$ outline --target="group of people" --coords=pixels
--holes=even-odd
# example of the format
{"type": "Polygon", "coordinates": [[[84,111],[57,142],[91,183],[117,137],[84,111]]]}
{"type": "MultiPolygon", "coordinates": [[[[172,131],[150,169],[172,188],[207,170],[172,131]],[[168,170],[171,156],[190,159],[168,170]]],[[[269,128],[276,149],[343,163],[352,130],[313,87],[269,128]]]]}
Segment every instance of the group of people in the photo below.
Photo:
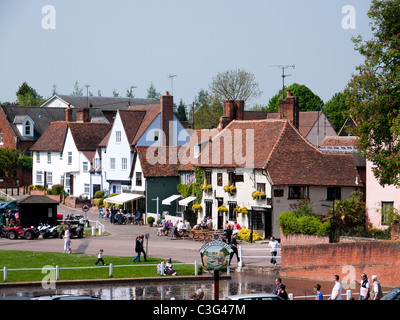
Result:
{"type": "Polygon", "coordinates": [[[177,232],[184,230],[189,230],[192,228],[191,227],[190,223],[186,220],[176,220],[173,224],[171,220],[169,220],[164,219],[158,224],[157,236],[168,235],[170,229],[174,227],[177,232]]]}
{"type": "MultiPolygon", "coordinates": [[[[355,280],[353,281],[360,285],[360,289],[359,300],[380,300],[383,295],[381,286],[376,275],[371,276],[372,284],[369,280],[367,274],[363,273],[361,275],[361,281],[355,280]]],[[[340,282],[338,275],[334,275],[333,279],[335,283],[333,288],[332,293],[328,300],[342,300],[342,285],[340,282]]],[[[318,291],[320,290],[320,286],[318,283],[315,288],[318,286],[318,291]]],[[[322,295],[320,295],[321,298],[317,300],[322,300],[322,295]]]]}
{"type": "Polygon", "coordinates": [[[111,223],[122,224],[139,224],[141,220],[142,216],[141,212],[137,210],[136,211],[132,213],[122,209],[118,209],[114,206],[110,208],[112,209],[107,208],[103,214],[103,217],[104,221],[110,221],[111,223]]]}
{"type": "Polygon", "coordinates": [[[159,264],[157,266],[157,273],[163,275],[168,275],[166,274],[173,275],[177,275],[177,273],[173,268],[173,264],[171,258],[169,258],[167,262],[163,261],[159,264]]]}

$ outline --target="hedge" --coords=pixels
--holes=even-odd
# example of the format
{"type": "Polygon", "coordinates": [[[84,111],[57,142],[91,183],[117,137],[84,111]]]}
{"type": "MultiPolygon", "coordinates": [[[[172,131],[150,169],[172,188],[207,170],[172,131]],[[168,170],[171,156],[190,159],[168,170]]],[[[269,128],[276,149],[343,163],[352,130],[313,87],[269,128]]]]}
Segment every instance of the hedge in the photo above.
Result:
{"type": "Polygon", "coordinates": [[[331,229],[331,221],[322,222],[322,217],[315,215],[303,215],[299,216],[294,212],[284,212],[278,217],[278,221],[282,230],[283,234],[287,235],[290,234],[304,234],[324,236],[328,235],[331,229]]]}

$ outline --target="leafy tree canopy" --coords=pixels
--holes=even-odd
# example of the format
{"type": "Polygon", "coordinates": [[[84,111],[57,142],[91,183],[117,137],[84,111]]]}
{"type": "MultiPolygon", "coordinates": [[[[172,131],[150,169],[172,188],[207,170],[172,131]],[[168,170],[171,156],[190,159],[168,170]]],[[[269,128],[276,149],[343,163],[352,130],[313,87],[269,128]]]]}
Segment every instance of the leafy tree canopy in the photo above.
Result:
{"type": "Polygon", "coordinates": [[[279,102],[283,96],[286,97],[286,91],[290,89],[292,96],[295,96],[299,98],[299,111],[317,111],[323,104],[322,99],[317,95],[312,92],[307,86],[294,83],[285,89],[283,94],[282,89],[274,96],[269,100],[267,108],[268,111],[279,111],[279,102]]]}
{"type": "Polygon", "coordinates": [[[350,107],[350,113],[356,124],[351,133],[359,137],[358,149],[363,156],[374,164],[374,174],[381,185],[390,184],[400,186],[400,146],[399,142],[400,130],[400,6],[400,0],[387,1],[379,0],[373,0],[368,15],[371,20],[371,28],[373,35],[372,40],[364,41],[361,36],[352,39],[355,45],[355,49],[364,57],[364,62],[356,68],[357,74],[353,75],[345,90],[346,99],[350,107]]]}

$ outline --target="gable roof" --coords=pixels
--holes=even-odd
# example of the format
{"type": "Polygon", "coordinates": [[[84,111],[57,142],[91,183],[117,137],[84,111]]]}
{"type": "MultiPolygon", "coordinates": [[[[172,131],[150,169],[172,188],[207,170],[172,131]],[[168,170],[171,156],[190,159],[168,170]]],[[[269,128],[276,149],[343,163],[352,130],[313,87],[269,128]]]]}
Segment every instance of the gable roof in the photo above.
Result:
{"type": "Polygon", "coordinates": [[[95,151],[99,143],[109,131],[112,125],[108,123],[98,123],[84,122],[80,123],[74,122],[58,121],[50,124],[48,128],[40,138],[30,149],[32,151],[49,151],[62,152],[64,145],[68,128],[70,129],[76,146],[79,151],[95,151]]]}
{"type": "MultiPolygon", "coordinates": [[[[324,115],[323,111],[299,111],[299,131],[305,138],[309,134],[312,128],[316,125],[317,121],[320,117],[324,115]]],[[[280,115],[278,111],[259,111],[245,110],[243,120],[254,120],[275,119],[280,119],[280,115]]],[[[332,123],[326,117],[326,119],[331,125],[333,127],[332,123]]]]}
{"type": "Polygon", "coordinates": [[[68,105],[69,104],[74,108],[88,107],[88,103],[92,105],[93,107],[97,107],[105,111],[115,111],[119,109],[126,109],[130,106],[142,105],[157,104],[159,100],[153,99],[130,98],[120,97],[98,97],[92,96],[88,97],[84,96],[62,95],[55,95],[42,104],[42,106],[46,106],[50,102],[56,99],[59,99],[68,105]]]}
{"type": "MultiPolygon", "coordinates": [[[[174,156],[178,154],[180,147],[165,147],[143,146],[136,146],[137,154],[135,161],[139,159],[144,177],[148,178],[151,177],[178,177],[179,175],[177,171],[178,165],[177,161],[171,160],[170,155],[175,159],[174,156]]],[[[135,166],[133,164],[132,168],[135,166]]]]}
{"type": "Polygon", "coordinates": [[[211,140],[208,163],[202,160],[197,166],[204,167],[247,167],[266,170],[274,185],[293,185],[356,186],[356,177],[358,173],[352,156],[344,154],[325,154],[321,152],[304,138],[288,120],[267,120],[240,121],[234,120],[224,129],[211,140]],[[246,141],[248,133],[254,137],[254,144],[251,140],[246,141]],[[235,132],[240,133],[236,138],[235,132]]]}
{"type": "MultiPolygon", "coordinates": [[[[1,106],[6,116],[8,121],[16,136],[20,141],[37,141],[51,123],[55,121],[65,121],[65,108],[47,108],[39,107],[5,106],[1,106]],[[18,123],[20,123],[21,119],[25,119],[28,115],[34,123],[34,133],[33,137],[26,137],[21,134],[16,125],[18,123]]],[[[90,108],[89,113],[89,118],[92,119],[96,117],[99,118],[104,118],[103,114],[101,110],[96,108],[90,108]]],[[[72,119],[76,121],[76,110],[73,110],[72,119]]]]}

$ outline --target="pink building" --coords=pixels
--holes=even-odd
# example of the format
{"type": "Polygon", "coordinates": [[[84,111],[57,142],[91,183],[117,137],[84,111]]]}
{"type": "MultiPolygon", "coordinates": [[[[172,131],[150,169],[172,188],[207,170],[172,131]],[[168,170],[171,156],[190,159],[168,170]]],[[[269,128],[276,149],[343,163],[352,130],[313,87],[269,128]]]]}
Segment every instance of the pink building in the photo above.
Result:
{"type": "Polygon", "coordinates": [[[393,185],[389,185],[381,186],[377,180],[374,176],[372,171],[373,165],[371,161],[366,161],[366,200],[367,214],[373,228],[386,229],[388,226],[382,218],[382,209],[386,209],[393,208],[399,210],[400,208],[400,188],[397,188],[393,185]]]}

